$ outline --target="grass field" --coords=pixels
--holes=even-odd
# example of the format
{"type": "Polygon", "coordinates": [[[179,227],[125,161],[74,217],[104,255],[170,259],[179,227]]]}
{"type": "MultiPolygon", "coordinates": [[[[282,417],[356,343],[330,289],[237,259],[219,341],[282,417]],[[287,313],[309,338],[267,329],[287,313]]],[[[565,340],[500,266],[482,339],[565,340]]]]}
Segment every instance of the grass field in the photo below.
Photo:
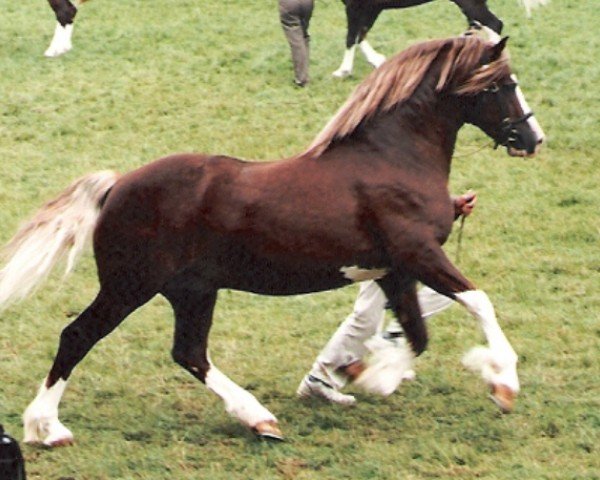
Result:
{"type": "MultiPolygon", "coordinates": [[[[596,0],[555,0],[528,20],[516,0],[490,0],[491,8],[504,20],[515,71],[548,137],[548,145],[536,159],[515,159],[496,149],[482,133],[468,126],[461,133],[450,179],[453,192],[473,188],[479,193],[479,207],[466,223],[459,268],[490,295],[504,329],[520,356],[521,395],[514,414],[502,416],[488,400],[483,382],[460,367],[461,353],[482,340],[474,320],[457,306],[430,321],[430,348],[418,361],[418,378],[387,399],[357,393],[360,402],[351,409],[295,399],[296,386],[327,339],[351,308],[357,287],[319,294],[286,298],[261,297],[230,291],[220,292],[211,339],[212,358],[230,377],[255,394],[279,418],[288,442],[277,444],[259,442],[224,411],[222,402],[171,361],[172,313],[165,299],[157,298],[130,317],[120,329],[99,344],[74,373],[61,407],[61,418],[77,437],[75,447],[51,450],[24,446],[29,479],[364,479],[600,479],[600,150],[600,65],[600,12],[596,0]]],[[[73,51],[56,60],[42,57],[55,23],[46,2],[1,2],[0,37],[0,243],[7,242],[23,218],[81,174],[107,168],[128,171],[171,152],[192,151],[223,153],[258,160],[281,158],[304,149],[370,68],[358,55],[353,78],[340,81],[330,77],[342,58],[345,18],[339,0],[317,0],[312,25],[311,84],[303,90],[293,87],[289,51],[278,21],[275,1],[99,0],[84,4],[76,23],[73,51]]],[[[92,300],[97,288],[93,258],[87,254],[66,283],[57,271],[34,296],[0,314],[0,423],[21,439],[20,417],[51,365],[61,329],[92,300]]],[[[466,23],[452,3],[440,1],[418,8],[384,13],[369,36],[374,47],[389,55],[418,40],[460,33],[466,23]]],[[[451,259],[456,257],[455,235],[446,246],[451,259]]]]}

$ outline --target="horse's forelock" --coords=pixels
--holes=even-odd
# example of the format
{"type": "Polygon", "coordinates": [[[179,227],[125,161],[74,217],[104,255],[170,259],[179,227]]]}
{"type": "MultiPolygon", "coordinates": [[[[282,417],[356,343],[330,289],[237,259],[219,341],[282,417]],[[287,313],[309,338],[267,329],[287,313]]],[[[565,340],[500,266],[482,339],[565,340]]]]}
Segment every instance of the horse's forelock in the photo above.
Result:
{"type": "Polygon", "coordinates": [[[453,89],[453,93],[460,95],[473,95],[487,88],[491,85],[510,75],[511,72],[509,64],[509,59],[508,54],[503,52],[500,58],[491,63],[481,66],[471,75],[465,79],[453,89]]]}
{"type": "Polygon", "coordinates": [[[368,76],[355,90],[304,153],[304,155],[318,156],[324,152],[332,142],[344,138],[353,133],[360,124],[380,113],[384,113],[409,100],[426,77],[436,59],[441,59],[439,77],[435,88],[437,92],[446,91],[463,94],[468,94],[486,87],[493,82],[507,63],[506,56],[484,68],[480,67],[481,58],[488,43],[477,37],[457,37],[452,39],[433,40],[416,44],[391,58],[368,76]]]}

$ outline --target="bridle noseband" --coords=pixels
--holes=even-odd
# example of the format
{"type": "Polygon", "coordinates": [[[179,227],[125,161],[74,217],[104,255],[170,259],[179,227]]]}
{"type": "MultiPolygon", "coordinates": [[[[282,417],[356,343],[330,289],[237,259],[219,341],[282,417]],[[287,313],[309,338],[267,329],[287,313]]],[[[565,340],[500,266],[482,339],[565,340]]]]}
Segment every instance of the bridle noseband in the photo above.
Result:
{"type": "MultiPolygon", "coordinates": [[[[503,118],[500,129],[501,136],[501,140],[495,139],[494,149],[496,149],[500,146],[507,146],[512,142],[514,142],[519,134],[515,127],[520,124],[525,122],[535,114],[532,110],[515,119],[511,119],[503,102],[495,95],[496,99],[503,118]]],[[[495,82],[482,91],[493,94],[498,94],[501,90],[509,88],[513,89],[518,86],[518,82],[513,82],[500,85],[500,86],[495,82]]]]}

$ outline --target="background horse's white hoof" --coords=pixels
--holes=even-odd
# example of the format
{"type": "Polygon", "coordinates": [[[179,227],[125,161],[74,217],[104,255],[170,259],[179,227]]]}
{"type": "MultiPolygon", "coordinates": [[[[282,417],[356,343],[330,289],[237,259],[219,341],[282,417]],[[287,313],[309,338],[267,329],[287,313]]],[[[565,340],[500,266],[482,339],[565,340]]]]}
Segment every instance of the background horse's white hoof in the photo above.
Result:
{"type": "Polygon", "coordinates": [[[332,73],[332,76],[336,78],[344,78],[350,76],[352,72],[349,70],[345,70],[347,69],[340,68],[332,73]]]}
{"type": "Polygon", "coordinates": [[[72,46],[64,46],[61,48],[51,46],[44,52],[44,56],[50,58],[54,58],[66,53],[71,50],[72,46]]]}

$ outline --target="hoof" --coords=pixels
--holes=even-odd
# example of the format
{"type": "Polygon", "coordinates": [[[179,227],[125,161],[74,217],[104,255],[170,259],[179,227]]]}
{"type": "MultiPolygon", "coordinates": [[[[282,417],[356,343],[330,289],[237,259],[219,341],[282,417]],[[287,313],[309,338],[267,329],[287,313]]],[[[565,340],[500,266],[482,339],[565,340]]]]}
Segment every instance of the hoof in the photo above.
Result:
{"type": "Polygon", "coordinates": [[[51,448],[60,447],[72,446],[74,444],[74,440],[73,437],[66,437],[58,439],[47,441],[44,442],[44,446],[51,448]]]}
{"type": "Polygon", "coordinates": [[[262,421],[255,425],[252,429],[259,439],[270,440],[283,441],[284,439],[283,435],[276,422],[272,420],[262,421]]]}
{"type": "Polygon", "coordinates": [[[338,69],[332,73],[332,76],[336,78],[343,78],[348,77],[351,75],[351,71],[343,69],[338,69]]]}
{"type": "Polygon", "coordinates": [[[514,409],[515,392],[508,387],[499,383],[498,385],[491,385],[492,392],[491,390],[490,398],[500,409],[504,413],[509,413],[514,409]]]}
{"type": "Polygon", "coordinates": [[[70,51],[71,47],[54,48],[50,47],[44,52],[44,56],[48,58],[55,58],[60,56],[70,51]]]}

